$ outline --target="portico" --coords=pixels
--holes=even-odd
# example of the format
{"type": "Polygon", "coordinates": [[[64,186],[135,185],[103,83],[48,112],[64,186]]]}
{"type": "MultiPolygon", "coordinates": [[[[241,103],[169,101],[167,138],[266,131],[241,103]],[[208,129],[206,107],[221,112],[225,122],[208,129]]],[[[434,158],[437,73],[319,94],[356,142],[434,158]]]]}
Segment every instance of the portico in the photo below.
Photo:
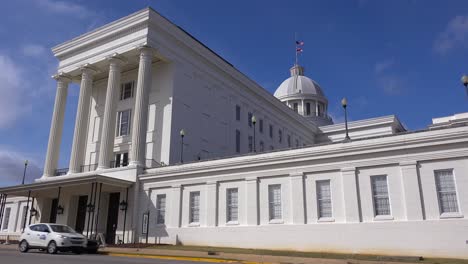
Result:
{"type": "Polygon", "coordinates": [[[46,182],[38,182],[26,185],[1,188],[0,192],[3,196],[14,197],[28,197],[23,213],[24,219],[19,230],[30,224],[39,223],[56,223],[68,225],[89,238],[95,238],[102,233],[107,243],[112,244],[131,240],[133,224],[130,215],[135,213],[135,208],[132,197],[134,182],[97,175],[86,175],[75,177],[62,176],[46,182]]]}
{"type": "Polygon", "coordinates": [[[62,171],[57,172],[57,163],[60,152],[61,138],[64,121],[64,114],[69,83],[73,80],[80,79],[80,89],[69,168],[67,174],[73,174],[95,170],[104,170],[115,166],[111,164],[114,154],[114,142],[116,131],[116,108],[117,98],[121,85],[121,74],[124,67],[132,62],[136,52],[138,56],[138,79],[136,85],[136,94],[131,137],[130,152],[130,166],[139,167],[145,166],[145,154],[148,111],[148,97],[152,79],[152,64],[155,59],[153,47],[141,46],[124,55],[115,53],[98,63],[92,64],[86,63],[77,70],[70,74],[60,73],[53,77],[57,80],[57,89],[45,164],[44,175],[40,180],[66,173],[62,171]],[[98,166],[86,166],[84,160],[88,125],[89,127],[89,112],[93,86],[97,73],[107,74],[107,84],[106,95],[100,140],[98,166]]]}

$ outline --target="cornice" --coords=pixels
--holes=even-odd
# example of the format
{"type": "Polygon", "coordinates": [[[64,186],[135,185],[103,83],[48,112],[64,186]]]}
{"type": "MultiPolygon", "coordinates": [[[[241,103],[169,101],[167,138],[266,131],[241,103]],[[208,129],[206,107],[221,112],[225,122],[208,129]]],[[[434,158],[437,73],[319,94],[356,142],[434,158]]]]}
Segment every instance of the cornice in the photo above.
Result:
{"type": "MultiPolygon", "coordinates": [[[[394,126],[400,127],[404,129],[399,120],[395,115],[389,115],[385,116],[360,120],[348,122],[348,129],[357,129],[371,127],[378,127],[378,126],[391,124],[394,126]]],[[[345,123],[340,123],[336,124],[318,127],[324,134],[328,133],[341,132],[345,129],[345,123]]]]}
{"type": "MultiPolygon", "coordinates": [[[[278,166],[285,163],[306,162],[311,163],[332,158],[342,158],[345,162],[347,157],[354,157],[361,155],[394,151],[403,150],[407,153],[409,149],[436,146],[447,144],[459,144],[468,142],[468,127],[461,128],[453,128],[435,131],[430,131],[392,136],[375,139],[362,140],[346,143],[331,144],[320,146],[315,146],[299,149],[231,158],[202,162],[198,163],[164,167],[147,170],[145,174],[139,176],[141,180],[147,180],[160,177],[164,177],[189,175],[193,176],[199,173],[205,174],[211,172],[221,171],[238,170],[249,168],[252,172],[256,168],[268,166],[278,166]]],[[[455,155],[462,156],[463,151],[456,152],[454,149],[449,156],[446,152],[423,154],[417,154],[421,157],[427,159],[442,159],[455,155]]],[[[379,163],[389,164],[387,162],[398,164],[402,161],[401,158],[392,160],[388,155],[384,160],[380,160],[379,163]]],[[[342,169],[339,166],[335,169],[342,169]]]]}
{"type": "Polygon", "coordinates": [[[121,31],[128,30],[128,26],[133,26],[132,24],[138,23],[142,20],[148,20],[149,18],[150,8],[146,8],[129,15],[93,30],[70,40],[51,48],[55,56],[61,56],[65,52],[69,52],[85,45],[96,42],[105,38],[110,36],[108,35],[114,35],[121,31]]]}

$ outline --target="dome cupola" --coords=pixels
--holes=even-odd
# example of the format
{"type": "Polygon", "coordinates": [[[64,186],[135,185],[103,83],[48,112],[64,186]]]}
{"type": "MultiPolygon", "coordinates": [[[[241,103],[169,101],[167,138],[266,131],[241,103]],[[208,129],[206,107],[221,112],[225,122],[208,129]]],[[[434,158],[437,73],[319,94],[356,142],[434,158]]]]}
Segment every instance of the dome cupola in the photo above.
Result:
{"type": "Polygon", "coordinates": [[[332,124],[333,122],[327,113],[328,107],[328,101],[325,96],[322,89],[317,82],[305,76],[304,75],[304,67],[296,64],[290,69],[291,77],[282,82],[273,95],[287,105],[297,113],[305,117],[319,126],[332,124]]]}

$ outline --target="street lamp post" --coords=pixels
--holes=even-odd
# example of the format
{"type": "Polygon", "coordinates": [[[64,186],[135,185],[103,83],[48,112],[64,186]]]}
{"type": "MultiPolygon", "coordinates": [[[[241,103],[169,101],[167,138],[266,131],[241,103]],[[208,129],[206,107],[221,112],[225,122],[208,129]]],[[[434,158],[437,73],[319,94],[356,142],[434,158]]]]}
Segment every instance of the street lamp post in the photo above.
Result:
{"type": "Polygon", "coordinates": [[[256,117],[254,116],[252,116],[251,121],[253,125],[253,151],[256,152],[256,117]]]}
{"type": "Polygon", "coordinates": [[[467,75],[463,75],[461,79],[462,82],[465,87],[465,90],[468,97],[468,77],[467,75]]]}
{"type": "Polygon", "coordinates": [[[180,163],[183,163],[183,157],[184,143],[184,139],[185,133],[184,129],[182,129],[180,130],[181,142],[181,148],[180,159],[180,163]]]}
{"type": "Polygon", "coordinates": [[[350,139],[348,129],[347,112],[347,99],[345,98],[343,98],[341,102],[343,109],[344,107],[345,117],[345,128],[346,132],[345,141],[351,140],[350,139]]]}
{"type": "Polygon", "coordinates": [[[25,160],[24,165],[24,171],[22,181],[22,185],[24,185],[26,173],[27,166],[28,164],[28,160],[25,160]]]}

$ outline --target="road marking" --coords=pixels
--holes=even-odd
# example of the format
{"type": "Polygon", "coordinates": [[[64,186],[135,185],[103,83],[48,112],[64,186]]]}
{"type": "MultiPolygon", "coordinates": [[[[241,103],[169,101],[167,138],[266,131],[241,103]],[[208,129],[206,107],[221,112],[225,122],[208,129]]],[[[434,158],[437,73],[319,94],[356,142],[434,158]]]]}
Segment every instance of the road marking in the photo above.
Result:
{"type": "MultiPolygon", "coordinates": [[[[156,255],[139,254],[117,253],[107,252],[103,254],[110,256],[127,257],[145,258],[154,259],[176,260],[187,261],[205,262],[220,263],[245,263],[243,262],[234,260],[218,259],[213,258],[191,257],[174,256],[156,255]]],[[[255,262],[244,262],[251,264],[255,262]]]]}

